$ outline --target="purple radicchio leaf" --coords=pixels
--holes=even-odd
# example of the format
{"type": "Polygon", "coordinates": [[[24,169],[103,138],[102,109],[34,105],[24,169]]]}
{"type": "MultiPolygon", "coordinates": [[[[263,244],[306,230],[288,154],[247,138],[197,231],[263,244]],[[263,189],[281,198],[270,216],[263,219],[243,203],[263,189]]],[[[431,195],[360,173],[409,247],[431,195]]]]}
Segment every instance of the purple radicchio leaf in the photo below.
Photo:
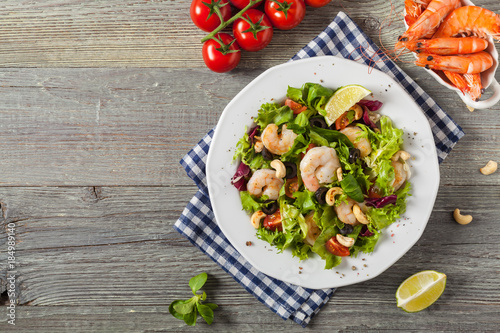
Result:
{"type": "Polygon", "coordinates": [[[235,186],[238,190],[239,191],[246,191],[246,187],[247,181],[245,177],[246,177],[250,174],[251,170],[249,166],[242,162],[241,161],[236,172],[231,179],[231,184],[235,186]]]}
{"type": "Polygon", "coordinates": [[[252,140],[254,140],[254,136],[259,132],[260,128],[260,126],[256,126],[254,127],[248,132],[249,138],[253,145],[254,141],[252,140]]]}
{"type": "Polygon", "coordinates": [[[383,103],[377,100],[362,100],[357,103],[358,104],[362,106],[366,106],[367,107],[369,111],[376,111],[380,109],[383,104],[383,103]]]}
{"type": "Polygon", "coordinates": [[[365,199],[366,206],[370,206],[376,208],[381,208],[389,204],[395,204],[397,200],[397,195],[394,194],[380,198],[369,198],[365,199]]]}
{"type": "Polygon", "coordinates": [[[359,234],[359,236],[364,237],[369,237],[374,235],[368,228],[366,225],[364,225],[361,230],[359,234]]]}
{"type": "Polygon", "coordinates": [[[377,128],[376,124],[374,123],[370,117],[370,112],[366,106],[363,106],[364,110],[363,116],[362,119],[364,124],[374,129],[377,128]]]}

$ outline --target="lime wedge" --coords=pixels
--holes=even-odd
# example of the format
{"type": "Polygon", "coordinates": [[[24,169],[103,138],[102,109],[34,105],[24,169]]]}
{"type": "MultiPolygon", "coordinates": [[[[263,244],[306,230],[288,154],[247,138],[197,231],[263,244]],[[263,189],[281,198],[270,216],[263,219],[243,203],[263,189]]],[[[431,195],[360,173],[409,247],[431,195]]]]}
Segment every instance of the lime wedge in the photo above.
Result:
{"type": "Polygon", "coordinates": [[[359,85],[354,84],[350,85],[344,86],[335,91],[326,104],[325,107],[327,114],[325,118],[328,125],[332,125],[337,119],[339,117],[351,107],[368,95],[371,94],[371,91],[359,85]]]}
{"type": "Polygon", "coordinates": [[[432,305],[442,294],[445,288],[447,278],[445,274],[430,270],[422,271],[411,276],[400,285],[396,292],[397,306],[408,312],[418,312],[432,305]]]}

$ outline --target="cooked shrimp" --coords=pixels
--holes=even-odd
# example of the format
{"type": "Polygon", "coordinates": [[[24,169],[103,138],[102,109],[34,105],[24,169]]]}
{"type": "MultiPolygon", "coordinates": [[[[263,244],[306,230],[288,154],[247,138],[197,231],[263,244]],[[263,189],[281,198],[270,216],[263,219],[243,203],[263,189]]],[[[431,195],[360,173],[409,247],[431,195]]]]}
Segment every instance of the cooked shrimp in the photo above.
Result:
{"type": "Polygon", "coordinates": [[[281,134],[278,134],[278,126],[274,123],[267,125],[262,133],[261,138],[263,144],[271,153],[281,155],[289,151],[292,146],[297,135],[292,130],[288,130],[286,125],[282,126],[281,134]]]}
{"type": "Polygon", "coordinates": [[[482,83],[480,74],[461,74],[447,71],[443,71],[443,72],[453,85],[459,89],[463,94],[468,94],[471,98],[471,99],[476,101],[480,98],[483,91],[482,83]]]}
{"type": "Polygon", "coordinates": [[[454,10],[446,17],[441,25],[432,38],[451,37],[464,34],[481,37],[491,36],[500,41],[500,15],[478,6],[464,6],[454,10]]]}
{"type": "Polygon", "coordinates": [[[337,206],[333,207],[337,215],[341,222],[352,225],[354,226],[359,224],[353,212],[353,207],[357,202],[350,198],[347,198],[348,203],[342,202],[337,206]]]}
{"type": "Polygon", "coordinates": [[[280,190],[284,183],[282,179],[276,177],[276,171],[271,169],[261,169],[254,172],[247,184],[247,189],[249,193],[255,196],[259,197],[262,195],[267,195],[270,200],[274,200],[278,199],[280,190]]]}
{"type": "Polygon", "coordinates": [[[461,4],[460,0],[432,0],[425,10],[403,35],[398,38],[399,42],[396,44],[396,48],[404,47],[401,42],[411,41],[431,36],[435,33],[439,25],[446,16],[453,10],[459,7],[461,4]]]}
{"type": "Polygon", "coordinates": [[[363,158],[369,155],[372,150],[370,142],[365,138],[360,135],[364,132],[358,127],[356,126],[349,126],[339,131],[348,137],[348,138],[353,144],[356,148],[360,150],[360,156],[363,158]]]}
{"type": "Polygon", "coordinates": [[[392,161],[391,164],[393,166],[395,174],[395,177],[391,185],[394,189],[394,191],[397,191],[405,182],[409,177],[409,170],[405,162],[397,161],[392,161]]]}
{"type": "Polygon", "coordinates": [[[301,161],[299,167],[304,185],[310,191],[315,191],[320,187],[320,183],[330,183],[336,178],[336,170],[341,166],[335,150],[329,147],[323,146],[319,147],[314,147],[307,152],[301,161]]]}
{"type": "Polygon", "coordinates": [[[315,212],[311,210],[305,217],[305,222],[308,227],[308,231],[306,236],[304,240],[304,243],[309,244],[307,245],[313,246],[316,240],[321,233],[321,231],[313,218],[315,212]]]}
{"type": "Polygon", "coordinates": [[[420,53],[429,53],[441,55],[466,54],[479,52],[485,50],[488,46],[489,42],[487,40],[477,37],[469,37],[457,38],[447,37],[445,38],[425,39],[421,39],[413,41],[403,42],[404,47],[413,52],[420,53]]]}
{"type": "Polygon", "coordinates": [[[488,52],[482,51],[477,53],[462,55],[443,56],[439,55],[431,55],[423,53],[418,55],[418,59],[414,62],[417,66],[438,70],[444,70],[464,74],[476,74],[485,71],[493,65],[493,58],[488,52]]]}
{"type": "Polygon", "coordinates": [[[405,20],[407,25],[410,26],[414,23],[427,7],[431,0],[405,0],[405,20]]]}

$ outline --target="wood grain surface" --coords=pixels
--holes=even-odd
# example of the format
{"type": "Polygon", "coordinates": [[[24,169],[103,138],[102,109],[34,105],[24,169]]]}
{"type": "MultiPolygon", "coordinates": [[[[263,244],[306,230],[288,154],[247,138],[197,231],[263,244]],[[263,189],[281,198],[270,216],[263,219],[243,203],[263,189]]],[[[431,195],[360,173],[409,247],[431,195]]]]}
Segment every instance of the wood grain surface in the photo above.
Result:
{"type": "MultiPolygon", "coordinates": [[[[94,0],[5,0],[0,3],[0,269],[0,332],[199,332],[208,330],[222,332],[283,332],[318,331],[361,332],[372,331],[497,332],[500,324],[500,299],[499,198],[500,172],[486,177],[478,171],[489,160],[500,160],[498,104],[491,109],[469,112],[456,93],[445,90],[405,56],[398,63],[467,133],[440,166],[441,180],[437,201],[423,236],[407,254],[383,274],[360,284],[340,288],[306,329],[279,318],[173,229],[173,225],[197,188],[185,174],[178,160],[216,124],[224,107],[248,83],[267,68],[285,62],[327,26],[341,9],[350,15],[376,43],[390,49],[403,28],[401,14],[403,1],[335,1],[320,9],[308,8],[305,20],[293,31],[276,31],[269,48],[256,53],[244,52],[239,68],[227,74],[212,73],[203,64],[200,39],[205,35],[189,20],[189,1],[159,0],[94,0]],[[436,304],[417,314],[408,314],[397,308],[394,295],[399,284],[412,273],[431,268],[448,274],[447,288],[436,304]],[[169,314],[168,305],[174,300],[189,296],[188,280],[203,270],[210,275],[205,289],[210,300],[220,305],[213,324],[189,327],[169,314]],[[7,225],[16,225],[17,299],[15,327],[7,323],[7,225]],[[453,221],[452,212],[457,207],[474,216],[473,223],[463,227],[453,221]]],[[[499,14],[500,3],[495,0],[474,1],[499,14]]]]}

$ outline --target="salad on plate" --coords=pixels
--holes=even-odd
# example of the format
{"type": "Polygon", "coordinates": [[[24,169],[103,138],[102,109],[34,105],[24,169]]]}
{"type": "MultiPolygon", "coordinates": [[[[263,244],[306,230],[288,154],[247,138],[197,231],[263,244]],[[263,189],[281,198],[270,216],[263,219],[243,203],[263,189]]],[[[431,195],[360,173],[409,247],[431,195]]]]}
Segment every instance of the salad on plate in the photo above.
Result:
{"type": "Polygon", "coordinates": [[[407,198],[410,194],[410,168],[408,162],[410,155],[402,149],[404,132],[393,125],[390,118],[384,115],[382,103],[372,99],[365,99],[372,93],[359,85],[350,85],[334,90],[317,83],[305,83],[301,88],[288,87],[285,101],[262,104],[254,121],[255,126],[246,130],[242,138],[238,141],[233,159],[240,162],[231,182],[239,191],[243,209],[247,212],[259,238],[267,242],[281,251],[289,249],[294,256],[304,260],[315,253],[325,260],[325,269],[330,269],[340,264],[343,257],[356,256],[361,252],[372,253],[384,228],[396,221],[405,212],[407,198]]]}

